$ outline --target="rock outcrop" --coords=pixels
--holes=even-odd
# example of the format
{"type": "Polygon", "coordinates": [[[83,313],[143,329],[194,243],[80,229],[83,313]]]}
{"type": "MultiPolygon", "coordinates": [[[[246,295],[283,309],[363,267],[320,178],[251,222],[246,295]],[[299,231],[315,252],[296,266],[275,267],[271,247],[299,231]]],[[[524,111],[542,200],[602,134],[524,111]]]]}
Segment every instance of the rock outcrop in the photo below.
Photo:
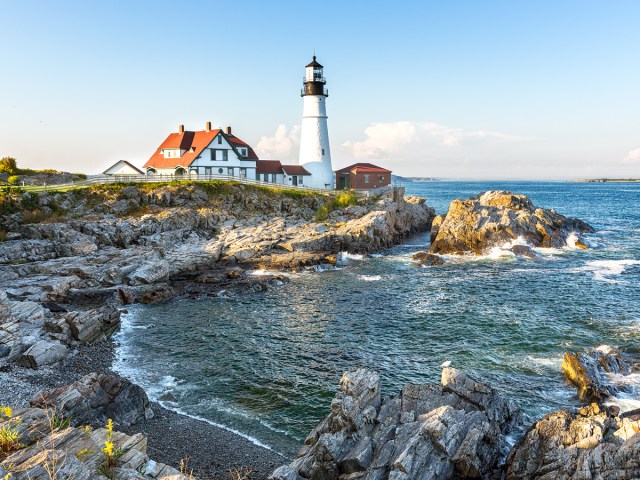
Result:
{"type": "Polygon", "coordinates": [[[331,413],[311,432],[297,458],[289,465],[279,467],[269,476],[273,480],[300,480],[304,478],[328,480],[349,479],[416,479],[487,478],[497,467],[505,441],[505,435],[519,423],[519,409],[515,404],[500,397],[494,389],[473,380],[452,368],[444,368],[441,384],[407,385],[397,397],[381,398],[378,375],[363,369],[346,373],[340,383],[341,390],[331,404],[331,413]]]}
{"type": "Polygon", "coordinates": [[[589,407],[583,407],[577,414],[561,410],[547,415],[535,424],[509,453],[506,464],[506,478],[510,480],[521,479],[575,480],[600,479],[623,480],[640,478],[640,418],[619,417],[614,414],[601,411],[596,403],[589,407]]]}
{"type": "MultiPolygon", "coordinates": [[[[535,207],[526,196],[504,191],[489,191],[468,200],[453,200],[445,217],[437,217],[433,223],[431,253],[461,253],[470,252],[476,254],[481,254],[494,247],[522,238],[529,244],[535,247],[547,247],[560,248],[566,246],[570,234],[595,232],[591,226],[580,220],[566,217],[554,211],[535,207]]],[[[585,244],[579,238],[579,243],[585,244]]]]}
{"type": "Polygon", "coordinates": [[[181,474],[177,469],[152,461],[147,454],[147,439],[141,434],[130,436],[114,431],[111,439],[118,454],[111,472],[105,469],[105,455],[103,451],[108,436],[106,428],[97,429],[68,427],[57,425],[53,418],[53,413],[37,408],[15,410],[13,418],[0,420],[0,428],[9,428],[17,430],[21,447],[10,452],[6,458],[0,457],[0,478],[11,478],[11,480],[48,480],[52,478],[82,480],[107,480],[106,473],[110,474],[109,478],[151,480],[187,480],[195,477],[181,474]]]}
{"type": "Polygon", "coordinates": [[[142,388],[119,376],[92,373],[71,384],[40,394],[30,402],[32,407],[51,408],[57,415],[71,419],[72,424],[77,426],[86,425],[103,425],[108,419],[112,419],[117,426],[126,427],[153,416],[148,397],[142,388]]]}
{"type": "Polygon", "coordinates": [[[597,350],[585,352],[565,353],[561,368],[568,380],[578,387],[578,396],[586,402],[595,402],[600,403],[622,392],[630,393],[631,389],[627,386],[615,385],[610,378],[610,374],[627,375],[632,371],[631,366],[617,355],[597,350]]]}

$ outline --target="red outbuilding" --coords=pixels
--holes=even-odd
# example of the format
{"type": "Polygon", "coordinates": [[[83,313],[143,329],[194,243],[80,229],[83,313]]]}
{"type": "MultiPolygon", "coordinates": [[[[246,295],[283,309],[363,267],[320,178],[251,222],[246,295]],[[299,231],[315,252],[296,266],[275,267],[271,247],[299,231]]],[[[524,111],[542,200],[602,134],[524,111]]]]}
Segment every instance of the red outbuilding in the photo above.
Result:
{"type": "Polygon", "coordinates": [[[387,186],[391,184],[391,170],[385,169],[369,163],[357,163],[336,171],[336,189],[341,190],[351,189],[358,190],[371,190],[387,186]]]}

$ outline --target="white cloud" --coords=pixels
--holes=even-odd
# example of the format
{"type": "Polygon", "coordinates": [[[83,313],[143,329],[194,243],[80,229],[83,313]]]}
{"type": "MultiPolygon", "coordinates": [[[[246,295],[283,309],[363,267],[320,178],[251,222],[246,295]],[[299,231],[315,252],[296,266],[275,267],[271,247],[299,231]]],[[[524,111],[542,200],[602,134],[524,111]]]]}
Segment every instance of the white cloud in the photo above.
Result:
{"type": "Polygon", "coordinates": [[[398,122],[374,123],[365,129],[366,139],[361,141],[347,141],[342,144],[343,148],[356,158],[385,158],[411,155],[415,157],[415,152],[430,149],[459,147],[479,141],[487,143],[519,142],[533,140],[529,137],[522,137],[496,132],[455,128],[430,122],[418,122],[400,121],[398,122]]]}
{"type": "Polygon", "coordinates": [[[277,128],[273,136],[262,136],[257,144],[256,149],[259,158],[266,159],[289,160],[293,160],[297,158],[299,152],[300,138],[300,126],[296,125],[288,129],[285,125],[281,124],[277,128]]]}
{"type": "Polygon", "coordinates": [[[626,156],[622,161],[622,163],[627,164],[639,164],[640,162],[640,148],[635,148],[630,150],[626,156]]]}

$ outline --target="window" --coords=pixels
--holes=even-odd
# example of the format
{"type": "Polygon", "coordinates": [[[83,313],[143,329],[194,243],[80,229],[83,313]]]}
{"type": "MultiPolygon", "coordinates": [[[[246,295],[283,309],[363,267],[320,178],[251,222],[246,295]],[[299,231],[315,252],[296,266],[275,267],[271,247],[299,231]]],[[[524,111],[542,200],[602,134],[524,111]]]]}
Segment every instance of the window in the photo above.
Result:
{"type": "Polygon", "coordinates": [[[234,167],[233,169],[232,167],[227,169],[228,173],[229,174],[227,175],[234,176],[234,167]]]}
{"type": "Polygon", "coordinates": [[[210,152],[211,157],[211,161],[215,161],[216,159],[216,151],[215,149],[211,149],[210,152]]]}
{"type": "Polygon", "coordinates": [[[242,156],[245,157],[247,156],[247,149],[245,148],[240,148],[239,151],[242,156]]]}
{"type": "Polygon", "coordinates": [[[218,138],[218,142],[216,143],[221,144],[222,144],[222,136],[220,135],[218,135],[217,140],[218,138]]]}
{"type": "Polygon", "coordinates": [[[263,180],[264,182],[268,182],[269,174],[265,173],[264,175],[263,173],[263,180]]]}
{"type": "Polygon", "coordinates": [[[369,183],[369,175],[365,174],[364,177],[364,183],[367,184],[369,183]]]}
{"type": "Polygon", "coordinates": [[[242,178],[246,178],[247,174],[247,169],[242,167],[239,169],[240,173],[240,177],[242,178]]]}
{"type": "Polygon", "coordinates": [[[204,168],[205,174],[206,175],[211,175],[212,173],[212,168],[210,167],[206,167],[204,168]]]}
{"type": "Polygon", "coordinates": [[[218,171],[219,174],[223,174],[223,170],[224,172],[223,168],[219,168],[218,171]]]}
{"type": "Polygon", "coordinates": [[[222,150],[222,160],[224,161],[228,161],[228,150],[222,150]]]}
{"type": "Polygon", "coordinates": [[[275,175],[277,174],[271,174],[271,181],[272,183],[276,183],[277,176],[275,175]]]}
{"type": "Polygon", "coordinates": [[[298,176],[298,182],[301,186],[303,183],[303,178],[305,177],[301,176],[298,176]]]}
{"type": "Polygon", "coordinates": [[[322,154],[324,157],[325,153],[325,149],[322,149],[322,154]]]}
{"type": "Polygon", "coordinates": [[[384,175],[380,175],[379,178],[380,181],[384,181],[385,180],[384,175]]]}

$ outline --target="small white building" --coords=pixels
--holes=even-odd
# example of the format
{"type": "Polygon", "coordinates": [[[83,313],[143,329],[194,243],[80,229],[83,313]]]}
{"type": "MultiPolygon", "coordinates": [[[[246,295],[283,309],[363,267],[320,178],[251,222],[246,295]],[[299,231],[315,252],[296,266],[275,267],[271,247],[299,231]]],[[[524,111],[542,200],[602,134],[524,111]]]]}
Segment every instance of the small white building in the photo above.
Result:
{"type": "Polygon", "coordinates": [[[117,176],[131,176],[144,175],[144,171],[136,167],[129,162],[125,160],[120,160],[117,162],[102,173],[102,175],[117,176]]]}
{"type": "Polygon", "coordinates": [[[184,126],[180,125],[177,133],[171,133],[158,148],[144,166],[147,175],[171,175],[179,177],[184,177],[204,175],[226,175],[244,178],[257,179],[256,165],[258,158],[251,147],[232,133],[231,127],[227,127],[226,133],[221,129],[211,129],[211,122],[207,122],[203,131],[185,131],[184,126]]]}
{"type": "Polygon", "coordinates": [[[305,186],[311,174],[303,167],[298,165],[283,165],[279,160],[258,160],[256,163],[257,167],[258,177],[260,181],[277,184],[296,186],[305,186]]]}

